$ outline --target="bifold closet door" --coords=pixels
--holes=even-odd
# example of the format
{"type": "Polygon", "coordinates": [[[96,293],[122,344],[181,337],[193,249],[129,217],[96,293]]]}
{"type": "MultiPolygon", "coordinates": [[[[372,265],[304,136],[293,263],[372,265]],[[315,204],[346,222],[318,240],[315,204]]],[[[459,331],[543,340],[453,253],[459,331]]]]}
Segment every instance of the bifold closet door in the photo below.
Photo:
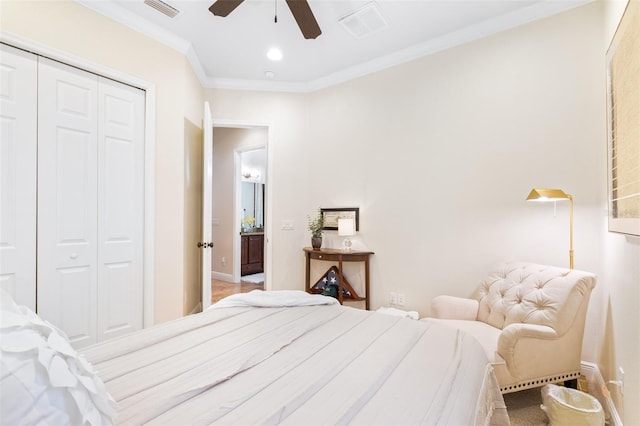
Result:
{"type": "Polygon", "coordinates": [[[144,124],[144,92],[140,90],[40,57],[39,67],[38,138],[38,268],[37,301],[38,313],[66,332],[74,346],[81,347],[142,328],[143,318],[144,124]]]}
{"type": "Polygon", "coordinates": [[[98,340],[101,341],[143,328],[143,290],[144,186],[144,112],[145,96],[144,91],[100,77],[98,88],[99,107],[98,112],[98,278],[98,340]]]}
{"type": "Polygon", "coordinates": [[[36,220],[37,114],[37,56],[6,45],[0,45],[0,286],[12,295],[18,304],[24,305],[35,311],[36,307],[36,220]]]}
{"type": "Polygon", "coordinates": [[[76,348],[97,342],[97,235],[98,219],[97,198],[98,112],[98,76],[44,58],[40,58],[38,77],[38,212],[37,225],[38,239],[37,282],[38,314],[63,330],[76,348]]]}

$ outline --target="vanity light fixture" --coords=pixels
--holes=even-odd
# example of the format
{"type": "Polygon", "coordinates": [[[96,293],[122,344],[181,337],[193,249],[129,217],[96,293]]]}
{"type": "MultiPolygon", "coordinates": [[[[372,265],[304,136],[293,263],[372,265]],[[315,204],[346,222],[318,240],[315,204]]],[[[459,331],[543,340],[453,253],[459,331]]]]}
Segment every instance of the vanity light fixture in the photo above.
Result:
{"type": "Polygon", "coordinates": [[[569,200],[570,204],[570,246],[569,251],[570,265],[570,269],[574,269],[574,259],[573,236],[573,197],[560,189],[543,189],[533,188],[526,199],[527,201],[542,202],[554,202],[554,213],[555,211],[555,203],[558,201],[562,201],[569,200]]]}
{"type": "Polygon", "coordinates": [[[242,174],[242,176],[246,179],[254,179],[256,180],[260,178],[260,174],[258,172],[248,171],[244,171],[242,174]]]}

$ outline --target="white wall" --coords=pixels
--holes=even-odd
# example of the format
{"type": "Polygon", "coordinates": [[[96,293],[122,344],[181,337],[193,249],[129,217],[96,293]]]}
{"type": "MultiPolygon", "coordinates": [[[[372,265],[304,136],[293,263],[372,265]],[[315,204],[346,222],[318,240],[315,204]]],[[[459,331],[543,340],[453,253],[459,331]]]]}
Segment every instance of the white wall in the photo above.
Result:
{"type": "MultiPolygon", "coordinates": [[[[372,261],[372,308],[386,304],[390,290],[406,294],[407,307],[427,316],[431,299],[438,294],[472,295],[490,264],[507,257],[568,267],[568,205],[560,203],[555,219],[551,205],[524,202],[532,187],[558,187],[575,197],[575,267],[596,273],[600,278],[591,300],[582,356],[585,361],[600,362],[610,343],[628,370],[626,400],[639,399],[637,387],[628,381],[637,381],[638,339],[638,245],[635,239],[606,233],[606,137],[604,32],[602,3],[596,3],[311,94],[296,96],[290,95],[212,90],[205,95],[214,103],[214,116],[271,121],[278,136],[273,142],[273,224],[285,219],[296,219],[295,232],[273,231],[274,288],[303,288],[304,273],[301,247],[309,243],[305,217],[319,207],[360,206],[361,230],[353,245],[375,251],[372,261]],[[620,312],[611,314],[610,303],[616,304],[620,312]]],[[[339,241],[332,233],[324,234],[328,245],[338,246],[339,241]]],[[[627,407],[626,419],[638,423],[638,415],[627,407]]]]}
{"type": "Polygon", "coordinates": [[[605,179],[604,144],[602,55],[597,47],[601,38],[597,6],[590,6],[422,59],[311,95],[309,112],[313,177],[310,192],[323,205],[358,205],[361,209],[361,242],[375,252],[376,286],[374,305],[384,304],[390,290],[407,293],[408,307],[427,313],[430,299],[441,292],[469,295],[490,263],[507,256],[539,262],[568,266],[568,205],[558,205],[558,218],[553,218],[551,205],[529,204],[523,201],[533,187],[560,187],[575,196],[576,268],[599,270],[599,248],[600,230],[592,224],[601,222],[605,179]]]}
{"type": "MultiPolygon", "coordinates": [[[[431,296],[444,292],[470,295],[489,264],[506,256],[568,266],[568,206],[558,205],[558,218],[552,218],[552,207],[523,202],[532,187],[561,187],[576,198],[576,267],[586,269],[599,269],[599,243],[601,232],[593,223],[600,223],[603,213],[605,166],[602,154],[605,133],[602,58],[597,47],[601,39],[598,8],[590,6],[308,95],[290,95],[212,90],[206,95],[213,102],[214,116],[272,121],[274,133],[282,135],[273,141],[274,222],[289,218],[296,219],[296,251],[309,242],[305,218],[319,207],[360,206],[362,230],[353,243],[374,250],[373,306],[384,304],[389,290],[406,292],[409,307],[426,314],[431,296]]],[[[287,268],[302,276],[302,255],[290,264],[294,250],[287,243],[274,250],[275,270],[287,268]]],[[[274,235],[274,246],[279,244],[281,232],[274,235]]]]}
{"type": "Polygon", "coordinates": [[[159,322],[181,316],[183,312],[183,302],[186,297],[184,286],[184,211],[183,206],[185,182],[184,163],[185,119],[201,127],[203,91],[186,58],[181,54],[139,33],[106,18],[70,0],[52,1],[3,1],[0,15],[2,32],[69,56],[79,57],[91,62],[152,83],[156,88],[156,133],[155,224],[155,319],[159,322]]]}
{"type": "MultiPolygon", "coordinates": [[[[625,424],[640,424],[640,350],[640,308],[640,237],[636,237],[606,232],[606,217],[602,224],[603,240],[603,272],[599,280],[608,288],[601,301],[603,308],[602,325],[604,331],[599,342],[600,352],[599,366],[606,380],[619,380],[623,379],[617,368],[622,367],[624,371],[624,395],[620,395],[620,389],[610,384],[609,389],[618,410],[625,424]]],[[[612,39],[627,2],[623,1],[604,1],[604,32],[602,51],[606,51],[612,39]]]]}
{"type": "Polygon", "coordinates": [[[272,283],[275,289],[300,289],[303,270],[303,257],[302,246],[310,244],[306,228],[306,214],[310,212],[307,207],[311,195],[308,190],[311,177],[308,168],[308,125],[305,95],[297,94],[218,90],[209,89],[205,91],[205,98],[210,102],[214,122],[242,122],[246,124],[263,125],[269,128],[267,160],[268,178],[266,185],[267,194],[266,231],[267,244],[266,253],[272,252],[273,256],[271,265],[266,265],[266,283],[272,283]],[[294,231],[281,230],[280,224],[283,219],[294,219],[294,231]],[[274,201],[269,204],[269,197],[274,201]]]}

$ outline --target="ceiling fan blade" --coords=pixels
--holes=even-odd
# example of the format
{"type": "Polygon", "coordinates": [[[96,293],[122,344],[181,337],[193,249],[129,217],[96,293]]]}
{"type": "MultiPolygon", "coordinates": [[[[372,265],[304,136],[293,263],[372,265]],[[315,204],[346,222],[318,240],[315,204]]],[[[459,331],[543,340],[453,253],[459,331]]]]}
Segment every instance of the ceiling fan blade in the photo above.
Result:
{"type": "Polygon", "coordinates": [[[209,7],[209,11],[216,16],[226,17],[241,4],[245,0],[217,0],[209,7]]]}
{"type": "Polygon", "coordinates": [[[305,39],[315,39],[322,33],[307,0],[286,0],[287,4],[291,11],[305,39]]]}

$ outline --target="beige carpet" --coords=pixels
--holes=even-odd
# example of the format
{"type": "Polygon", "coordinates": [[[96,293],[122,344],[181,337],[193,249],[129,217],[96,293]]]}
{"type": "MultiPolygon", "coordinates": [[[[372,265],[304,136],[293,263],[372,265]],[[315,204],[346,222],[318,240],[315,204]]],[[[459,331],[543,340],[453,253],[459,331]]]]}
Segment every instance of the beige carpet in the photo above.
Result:
{"type": "Polygon", "coordinates": [[[512,426],[522,426],[547,425],[548,421],[546,415],[540,407],[542,401],[541,392],[541,388],[534,388],[503,395],[507,409],[510,421],[512,426]]]}

